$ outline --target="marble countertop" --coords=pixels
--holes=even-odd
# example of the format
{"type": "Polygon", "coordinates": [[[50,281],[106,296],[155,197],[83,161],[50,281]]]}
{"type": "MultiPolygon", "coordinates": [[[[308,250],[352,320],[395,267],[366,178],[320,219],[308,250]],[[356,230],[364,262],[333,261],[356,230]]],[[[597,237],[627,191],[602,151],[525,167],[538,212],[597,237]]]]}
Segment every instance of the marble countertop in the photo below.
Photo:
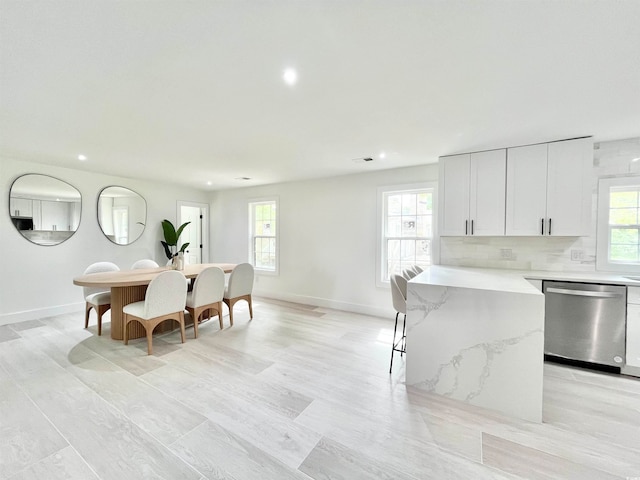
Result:
{"type": "MultiPolygon", "coordinates": [[[[516,270],[444,266],[434,265],[412,279],[413,283],[475,289],[519,293],[542,294],[526,280],[544,280],[573,281],[591,283],[601,283],[619,285],[640,286],[640,281],[633,280],[622,274],[591,272],[524,271],[516,270]]],[[[635,277],[640,279],[640,275],[628,274],[629,277],[635,277]]]]}

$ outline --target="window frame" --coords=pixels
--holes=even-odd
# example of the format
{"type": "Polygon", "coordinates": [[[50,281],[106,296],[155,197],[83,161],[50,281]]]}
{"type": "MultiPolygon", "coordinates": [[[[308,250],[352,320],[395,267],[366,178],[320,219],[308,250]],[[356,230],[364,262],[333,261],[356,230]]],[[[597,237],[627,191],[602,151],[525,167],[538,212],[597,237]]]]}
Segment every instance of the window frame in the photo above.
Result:
{"type": "Polygon", "coordinates": [[[248,262],[253,266],[256,273],[268,275],[279,275],[279,250],[280,242],[279,238],[280,226],[279,199],[277,196],[272,196],[268,197],[254,198],[248,201],[249,230],[248,233],[248,262]],[[255,206],[266,204],[275,204],[275,212],[276,230],[275,235],[271,236],[260,235],[260,237],[275,239],[275,261],[274,269],[270,269],[256,266],[254,257],[255,221],[255,206]]]}
{"type": "Polygon", "coordinates": [[[382,278],[387,260],[385,227],[386,223],[385,196],[390,193],[406,193],[415,192],[421,190],[429,190],[432,196],[432,213],[431,246],[431,265],[439,263],[439,238],[437,233],[438,223],[438,197],[437,182],[422,182],[418,183],[391,185],[378,187],[377,192],[377,235],[376,258],[376,286],[383,288],[390,288],[390,281],[382,278]]]}
{"type": "Polygon", "coordinates": [[[600,271],[635,273],[640,273],[640,261],[637,263],[632,263],[612,262],[609,258],[609,254],[610,228],[609,224],[610,204],[610,193],[612,187],[633,187],[640,188],[640,176],[634,174],[633,176],[613,177],[609,177],[601,178],[598,183],[597,231],[596,240],[596,269],[600,271]]]}

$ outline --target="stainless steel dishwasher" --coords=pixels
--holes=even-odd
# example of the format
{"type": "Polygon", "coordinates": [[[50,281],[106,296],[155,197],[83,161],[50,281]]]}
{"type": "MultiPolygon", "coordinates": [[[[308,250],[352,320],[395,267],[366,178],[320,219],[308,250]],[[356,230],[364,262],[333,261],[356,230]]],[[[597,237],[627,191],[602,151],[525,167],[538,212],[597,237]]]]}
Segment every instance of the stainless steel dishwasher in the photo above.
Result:
{"type": "Polygon", "coordinates": [[[544,349],[546,355],[596,364],[618,367],[624,366],[625,352],[626,308],[626,287],[622,286],[585,283],[544,281],[543,290],[545,297],[545,340],[544,349]]]}

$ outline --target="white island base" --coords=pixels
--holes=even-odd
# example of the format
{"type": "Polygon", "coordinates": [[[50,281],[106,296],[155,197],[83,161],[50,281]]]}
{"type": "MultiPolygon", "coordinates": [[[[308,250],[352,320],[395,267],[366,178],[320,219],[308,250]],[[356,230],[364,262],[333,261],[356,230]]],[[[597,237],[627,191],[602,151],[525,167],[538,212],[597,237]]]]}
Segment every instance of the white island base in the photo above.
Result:
{"type": "Polygon", "coordinates": [[[544,296],[521,276],[463,270],[458,270],[452,267],[432,267],[413,279],[408,283],[406,350],[406,385],[533,422],[542,422],[544,325],[544,296]]]}

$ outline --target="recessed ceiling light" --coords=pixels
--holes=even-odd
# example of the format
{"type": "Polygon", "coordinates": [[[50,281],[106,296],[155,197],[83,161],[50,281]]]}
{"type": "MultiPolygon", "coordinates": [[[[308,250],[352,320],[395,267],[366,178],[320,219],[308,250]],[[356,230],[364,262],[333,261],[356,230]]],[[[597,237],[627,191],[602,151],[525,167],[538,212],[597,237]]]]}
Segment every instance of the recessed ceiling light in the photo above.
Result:
{"type": "Polygon", "coordinates": [[[207,185],[211,186],[212,185],[212,181],[207,181],[207,185]]]}
{"type": "Polygon", "coordinates": [[[386,153],[384,151],[380,153],[379,156],[380,159],[384,159],[386,157],[386,153]]]}
{"type": "Polygon", "coordinates": [[[292,68],[288,68],[284,70],[283,77],[284,82],[288,85],[291,86],[295,85],[297,83],[298,75],[296,70],[292,68]]]}
{"type": "Polygon", "coordinates": [[[85,155],[81,154],[80,154],[77,156],[78,160],[83,161],[87,160],[87,157],[85,155]]]}

